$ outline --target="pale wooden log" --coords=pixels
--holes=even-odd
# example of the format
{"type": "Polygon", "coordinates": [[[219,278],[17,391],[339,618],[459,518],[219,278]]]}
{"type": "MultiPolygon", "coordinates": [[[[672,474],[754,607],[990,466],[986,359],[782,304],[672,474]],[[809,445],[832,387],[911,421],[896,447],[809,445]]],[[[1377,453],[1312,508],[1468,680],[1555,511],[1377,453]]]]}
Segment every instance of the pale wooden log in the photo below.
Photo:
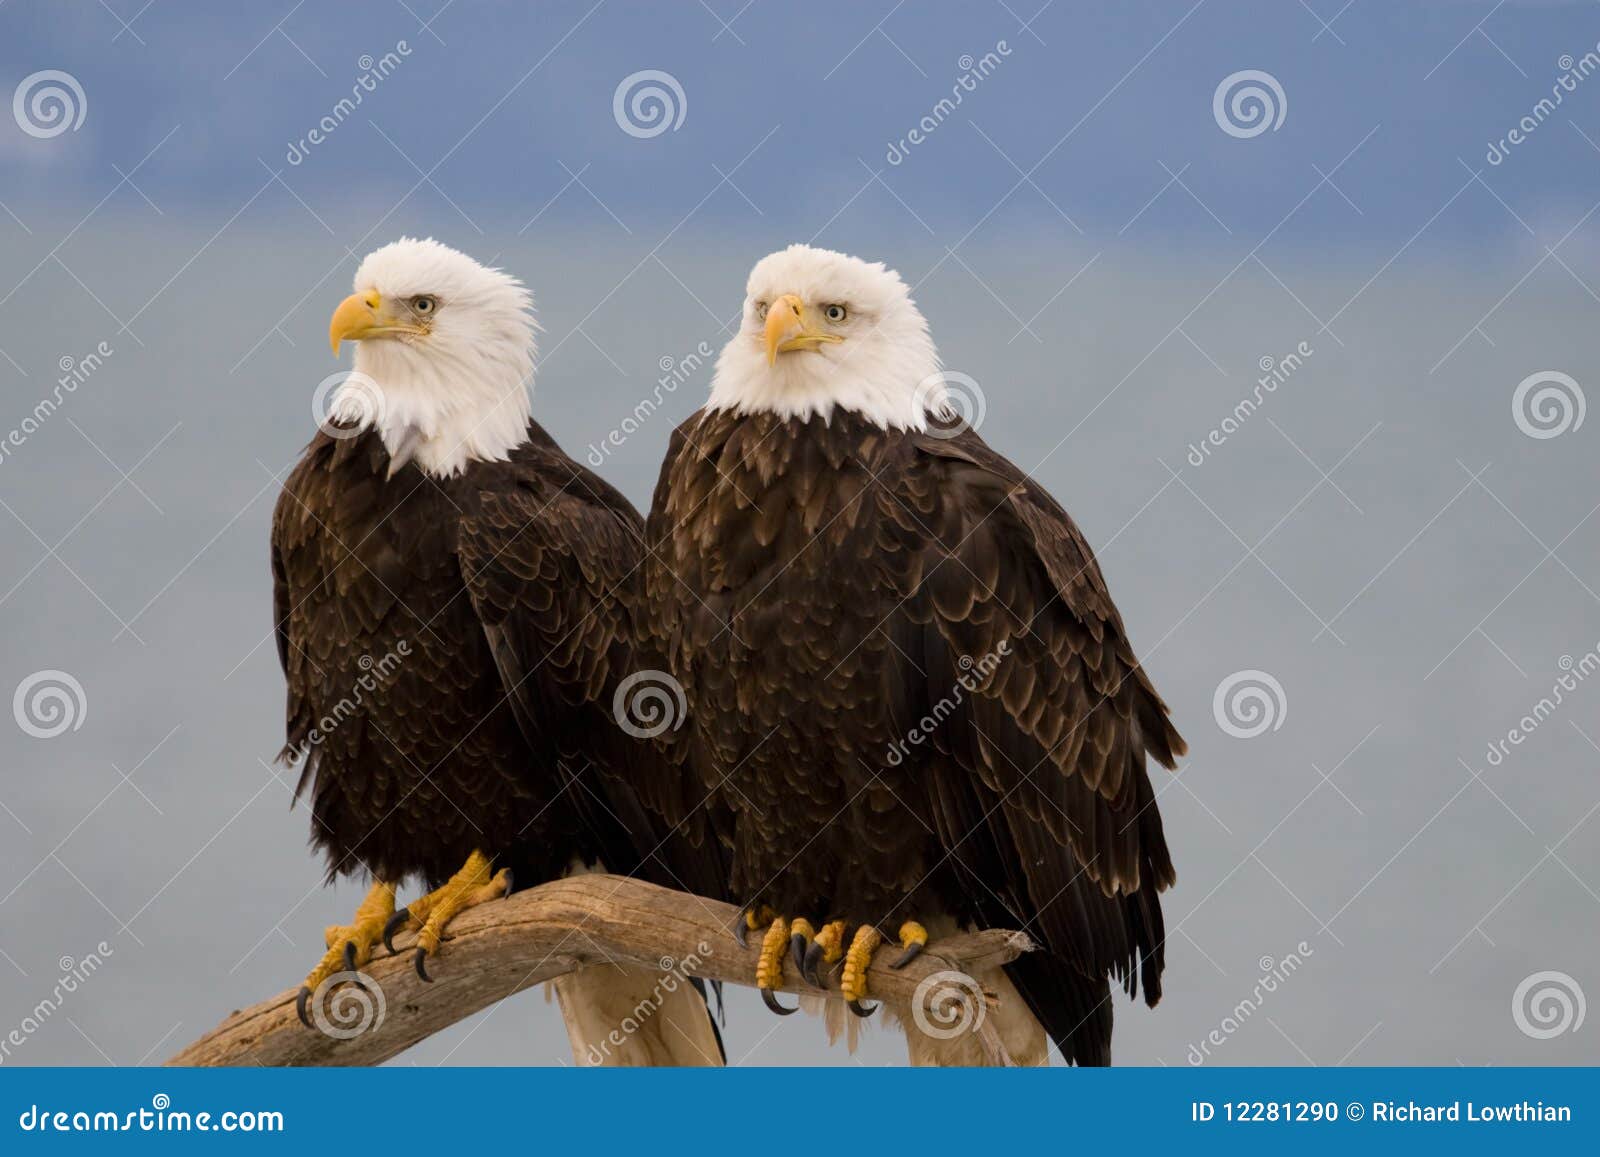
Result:
{"type": "MultiPolygon", "coordinates": [[[[742,950],[730,932],[738,911],[733,906],[618,876],[592,874],[555,881],[464,912],[450,925],[441,954],[430,961],[431,984],[421,981],[413,971],[410,933],[396,938],[398,954],[375,957],[363,970],[381,996],[381,1017],[371,996],[365,1031],[345,1036],[363,1017],[340,1018],[340,1007],[359,1013],[360,993],[351,985],[324,993],[324,1019],[339,1035],[304,1027],[296,1016],[294,988],[230,1016],[167,1063],[192,1066],[275,1065],[371,1065],[381,1063],[428,1036],[512,994],[584,966],[625,961],[706,980],[753,986],[760,934],[742,950]]],[[[887,967],[897,950],[880,951],[869,972],[872,996],[908,1011],[919,982],[939,971],[979,972],[1005,964],[1034,947],[1025,934],[992,929],[939,940],[902,971],[887,967]]],[[[978,1033],[997,1062],[1005,1060],[987,1017],[978,1033]]],[[[784,985],[789,992],[816,993],[787,967],[784,985]]],[[[837,994],[837,969],[825,979],[837,994]]]]}

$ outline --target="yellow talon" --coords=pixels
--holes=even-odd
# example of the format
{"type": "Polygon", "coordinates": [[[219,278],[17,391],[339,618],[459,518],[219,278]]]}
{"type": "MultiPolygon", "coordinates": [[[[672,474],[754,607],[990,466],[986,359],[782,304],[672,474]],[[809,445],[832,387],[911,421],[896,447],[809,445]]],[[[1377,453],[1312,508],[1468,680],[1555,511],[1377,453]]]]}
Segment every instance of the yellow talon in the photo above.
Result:
{"type": "Polygon", "coordinates": [[[511,888],[512,878],[509,869],[493,872],[491,861],[480,851],[475,851],[458,872],[439,888],[421,897],[389,920],[385,938],[387,942],[396,931],[416,929],[418,933],[414,963],[419,976],[430,981],[424,966],[427,956],[438,953],[446,927],[461,911],[506,895],[511,888]]]}
{"type": "Polygon", "coordinates": [[[782,978],[782,958],[788,937],[785,920],[776,917],[772,922],[764,937],[757,966],[757,984],[759,988],[770,990],[780,986],[782,978]]]}
{"type": "Polygon", "coordinates": [[[845,921],[837,920],[824,925],[814,938],[814,942],[822,947],[822,960],[830,965],[838,962],[844,954],[843,937],[847,926],[845,921]]]}
{"type": "Polygon", "coordinates": [[[920,954],[928,942],[928,932],[920,923],[913,921],[905,921],[897,933],[903,952],[890,966],[897,969],[908,964],[920,954]]]}
{"type": "Polygon", "coordinates": [[[757,986],[767,1007],[778,1015],[788,1015],[798,1010],[798,1005],[794,1008],[784,1008],[777,1000],[773,993],[782,983],[782,968],[785,951],[789,948],[788,922],[780,916],[773,919],[763,938],[756,969],[757,986]]]}
{"type": "Polygon", "coordinates": [[[841,981],[841,994],[853,1013],[864,1018],[876,1009],[867,1009],[861,1003],[867,994],[867,982],[866,975],[874,952],[882,941],[882,934],[872,925],[862,925],[857,930],[845,957],[841,981]]]}
{"type": "Polygon", "coordinates": [[[395,902],[395,885],[380,880],[373,885],[357,909],[351,924],[327,926],[324,936],[327,951],[313,970],[307,975],[297,998],[297,1011],[303,1023],[311,1026],[306,1010],[310,997],[329,978],[339,973],[357,971],[370,960],[374,946],[382,940],[384,929],[394,910],[395,902]]]}

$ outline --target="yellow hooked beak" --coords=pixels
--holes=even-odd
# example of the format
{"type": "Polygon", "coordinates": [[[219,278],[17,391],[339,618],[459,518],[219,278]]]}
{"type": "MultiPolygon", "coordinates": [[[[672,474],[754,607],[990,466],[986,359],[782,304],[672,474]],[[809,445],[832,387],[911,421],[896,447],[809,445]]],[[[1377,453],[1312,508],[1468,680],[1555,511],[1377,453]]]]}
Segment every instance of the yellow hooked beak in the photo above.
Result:
{"type": "Polygon", "coordinates": [[[335,310],[330,321],[329,335],[331,349],[337,358],[342,341],[356,341],[396,334],[420,334],[426,332],[417,326],[396,316],[382,296],[374,290],[363,294],[353,294],[343,300],[335,310]]]}
{"type": "Polygon", "coordinates": [[[804,304],[798,295],[787,293],[771,304],[765,321],[764,340],[769,366],[775,364],[778,353],[806,349],[816,349],[819,345],[842,342],[842,337],[825,331],[813,324],[808,323],[804,304]]]}

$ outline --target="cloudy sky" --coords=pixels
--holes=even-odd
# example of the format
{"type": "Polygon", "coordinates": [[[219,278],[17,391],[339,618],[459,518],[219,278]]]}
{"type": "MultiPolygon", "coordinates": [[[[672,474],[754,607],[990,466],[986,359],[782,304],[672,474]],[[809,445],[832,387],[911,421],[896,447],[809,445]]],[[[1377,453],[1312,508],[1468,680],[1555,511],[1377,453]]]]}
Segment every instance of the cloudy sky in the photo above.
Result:
{"type": "MultiPolygon", "coordinates": [[[[4,1064],[157,1062],[240,1006],[297,983],[361,895],[355,883],[324,890],[288,780],[265,763],[281,743],[282,682],[269,636],[268,519],[279,482],[313,428],[311,395],[330,372],[325,322],[364,252],[403,233],[431,234],[519,273],[535,290],[544,328],[534,410],[575,456],[616,428],[672,361],[726,340],[750,264],[773,247],[806,239],[890,261],[912,282],[949,367],[971,376],[985,403],[982,435],[1063,500],[1094,542],[1134,640],[1193,749],[1179,776],[1158,779],[1180,881],[1168,898],[1168,997],[1156,1011],[1119,1007],[1117,1060],[1140,1064],[1594,1063],[1600,1022],[1578,1016],[1600,984],[1600,671],[1600,520],[1596,520],[1595,311],[1600,305],[1600,54],[1595,4],[1393,3],[986,3],[746,4],[388,2],[222,9],[197,3],[61,5],[11,0],[0,14],[0,215],[0,694],[23,693],[0,737],[0,1035],[20,1029],[4,1064]],[[22,1031],[58,979],[105,944],[104,966],[36,1027],[22,1031]],[[63,687],[67,723],[30,713],[34,690],[63,687]],[[1258,982],[1293,955],[1294,977],[1260,998],[1258,982]],[[1240,715],[1237,689],[1259,689],[1264,716],[1240,715]]],[[[528,992],[424,1043],[396,1063],[559,1063],[569,1058],[554,1010],[528,992]]],[[[814,1021],[776,1021],[744,990],[729,999],[729,1054],[746,1065],[836,1062],[814,1021]]],[[[670,428],[704,397],[700,370],[602,468],[636,503],[646,502],[670,428]]],[[[893,1063],[903,1048],[875,1030],[857,1059],[893,1063]]]]}

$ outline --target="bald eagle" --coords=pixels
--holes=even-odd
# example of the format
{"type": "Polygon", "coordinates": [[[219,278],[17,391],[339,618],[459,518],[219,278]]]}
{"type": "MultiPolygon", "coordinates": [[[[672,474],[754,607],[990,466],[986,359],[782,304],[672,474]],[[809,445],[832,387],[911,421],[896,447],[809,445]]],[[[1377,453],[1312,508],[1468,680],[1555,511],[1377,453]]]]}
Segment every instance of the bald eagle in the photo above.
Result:
{"type": "MultiPolygon", "coordinates": [[[[337,388],[326,420],[285,483],[273,517],[272,558],[277,646],[287,682],[287,741],[279,758],[303,761],[298,790],[312,793],[312,843],[326,855],[328,876],[369,874],[374,884],[350,925],[328,929],[328,950],[300,989],[300,1015],[318,986],[359,968],[402,927],[418,932],[415,965],[423,980],[448,922],[463,908],[576,871],[602,868],[718,896],[726,875],[713,841],[697,848],[644,809],[634,777],[653,774],[652,748],[624,732],[612,716],[613,689],[634,669],[627,582],[642,553],[642,519],[620,493],[568,457],[529,414],[535,326],[530,295],[519,282],[435,241],[404,239],[369,254],[331,319],[330,343],[356,342],[354,370],[337,388]],[[396,887],[410,877],[433,889],[396,913],[396,887]]],[[[659,987],[657,974],[629,967],[594,966],[555,982],[576,1056],[621,1064],[720,1064],[720,1043],[701,994],[679,985],[621,1046],[606,1040],[659,987]]]]}
{"type": "MultiPolygon", "coordinates": [[[[770,990],[786,965],[819,985],[821,964],[842,962],[839,989],[850,1010],[866,1016],[866,969],[885,932],[900,940],[906,962],[934,935],[969,926],[1021,928],[1044,946],[981,981],[1001,994],[998,1029],[1014,1060],[1042,1064],[1051,1038],[1069,1062],[1109,1064],[1112,979],[1153,1006],[1160,995],[1165,940],[1158,896],[1175,878],[1146,766],[1147,756],[1170,768],[1186,748],[1134,652],[1089,545],[1059,503],[969,428],[947,423],[951,399],[927,325],[898,274],[847,255],[796,245],[759,261],[749,277],[741,327],[719,356],[708,404],[674,432],[648,518],[645,579],[650,639],[686,692],[690,722],[681,743],[687,765],[727,816],[733,894],[763,938],[758,981],[769,1006],[786,1013],[770,990]]],[[[913,1063],[978,1063],[977,1041],[905,1023],[913,1063]]]]}

